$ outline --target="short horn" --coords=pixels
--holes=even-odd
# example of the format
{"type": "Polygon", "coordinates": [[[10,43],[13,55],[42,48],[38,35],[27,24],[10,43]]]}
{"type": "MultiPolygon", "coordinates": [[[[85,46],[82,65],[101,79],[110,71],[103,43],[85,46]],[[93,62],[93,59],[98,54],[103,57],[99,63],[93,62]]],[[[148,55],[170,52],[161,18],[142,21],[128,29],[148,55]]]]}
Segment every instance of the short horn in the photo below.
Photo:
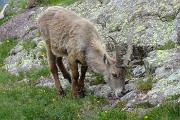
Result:
{"type": "Polygon", "coordinates": [[[116,67],[118,68],[122,68],[127,67],[122,63],[124,62],[124,58],[123,57],[126,53],[126,45],[123,43],[121,44],[117,46],[118,45],[115,46],[116,52],[116,67]]]}

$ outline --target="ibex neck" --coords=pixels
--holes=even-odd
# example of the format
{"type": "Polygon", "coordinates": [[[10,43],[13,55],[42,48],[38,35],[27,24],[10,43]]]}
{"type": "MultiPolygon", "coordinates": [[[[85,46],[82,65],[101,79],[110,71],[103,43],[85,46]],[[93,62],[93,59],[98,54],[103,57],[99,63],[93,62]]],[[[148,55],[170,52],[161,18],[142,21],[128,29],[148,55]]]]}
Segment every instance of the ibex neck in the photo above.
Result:
{"type": "Polygon", "coordinates": [[[100,51],[96,50],[93,48],[89,48],[87,53],[86,56],[86,60],[88,65],[93,71],[97,73],[101,73],[104,74],[105,72],[106,67],[103,61],[103,57],[105,53],[105,52],[100,51]]]}

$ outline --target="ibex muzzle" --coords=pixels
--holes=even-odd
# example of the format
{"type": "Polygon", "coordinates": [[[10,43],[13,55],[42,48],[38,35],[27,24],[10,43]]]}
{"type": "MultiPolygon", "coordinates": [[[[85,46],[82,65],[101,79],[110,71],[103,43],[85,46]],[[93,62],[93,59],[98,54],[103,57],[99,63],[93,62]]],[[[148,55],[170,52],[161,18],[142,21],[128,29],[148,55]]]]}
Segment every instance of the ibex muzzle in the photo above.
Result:
{"type": "MultiPolygon", "coordinates": [[[[119,62],[112,59],[108,54],[105,48],[101,38],[98,33],[94,26],[87,20],[81,17],[74,12],[58,6],[48,8],[39,18],[38,21],[38,26],[43,38],[45,42],[48,58],[48,60],[51,72],[55,81],[55,86],[57,91],[60,95],[64,94],[58,75],[58,68],[63,73],[64,78],[68,79],[71,84],[72,95],[75,97],[80,96],[84,96],[84,81],[86,72],[89,67],[96,72],[101,73],[105,76],[105,80],[109,85],[115,92],[117,96],[121,96],[121,95],[124,90],[124,82],[126,71],[123,67],[119,66],[119,62]],[[62,61],[63,57],[66,57],[71,71],[71,76],[64,66],[62,61]],[[79,74],[78,69],[78,64],[81,64],[81,74],[79,74]]],[[[118,59],[123,55],[119,54],[120,56],[116,58],[118,59]]],[[[122,62],[120,60],[120,65],[122,62]]]]}

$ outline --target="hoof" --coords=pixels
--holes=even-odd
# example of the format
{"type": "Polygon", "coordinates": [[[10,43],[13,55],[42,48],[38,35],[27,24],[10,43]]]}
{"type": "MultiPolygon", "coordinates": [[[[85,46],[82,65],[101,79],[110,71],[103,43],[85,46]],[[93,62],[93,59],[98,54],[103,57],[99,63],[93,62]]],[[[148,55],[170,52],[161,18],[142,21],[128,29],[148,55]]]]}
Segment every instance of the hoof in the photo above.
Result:
{"type": "Polygon", "coordinates": [[[84,98],[86,95],[84,90],[80,90],[79,92],[78,90],[79,96],[80,98],[84,98]]]}
{"type": "Polygon", "coordinates": [[[71,82],[71,76],[68,74],[63,77],[68,80],[70,84],[71,82]]]}
{"type": "Polygon", "coordinates": [[[59,96],[64,97],[67,95],[65,94],[64,90],[59,90],[61,91],[58,91],[59,96]]]}

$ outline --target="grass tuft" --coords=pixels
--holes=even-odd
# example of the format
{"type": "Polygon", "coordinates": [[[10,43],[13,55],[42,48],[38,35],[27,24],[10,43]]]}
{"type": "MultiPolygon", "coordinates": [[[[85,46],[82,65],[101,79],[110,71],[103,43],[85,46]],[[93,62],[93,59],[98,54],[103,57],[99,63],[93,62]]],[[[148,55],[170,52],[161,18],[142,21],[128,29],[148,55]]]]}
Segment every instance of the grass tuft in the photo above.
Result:
{"type": "Polygon", "coordinates": [[[140,80],[136,82],[136,86],[137,90],[139,90],[146,93],[150,90],[151,90],[152,86],[152,80],[150,79],[146,80],[148,81],[140,80]]]}
{"type": "Polygon", "coordinates": [[[156,50],[168,50],[176,47],[176,45],[173,41],[169,41],[163,45],[156,48],[156,50]]]}

